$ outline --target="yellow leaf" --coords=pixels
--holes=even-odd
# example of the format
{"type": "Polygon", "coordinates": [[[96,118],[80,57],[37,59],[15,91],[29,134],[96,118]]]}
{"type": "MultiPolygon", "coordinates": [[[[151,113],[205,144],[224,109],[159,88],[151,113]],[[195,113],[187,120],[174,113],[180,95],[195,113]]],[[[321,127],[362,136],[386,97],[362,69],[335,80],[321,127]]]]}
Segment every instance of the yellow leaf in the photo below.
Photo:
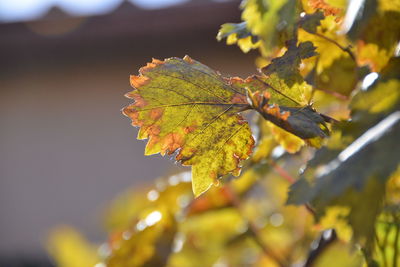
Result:
{"type": "Polygon", "coordinates": [[[151,266],[165,266],[172,251],[173,240],[176,232],[176,221],[167,209],[159,209],[144,213],[141,220],[137,224],[132,227],[130,227],[123,232],[117,232],[112,235],[109,242],[111,250],[110,255],[105,259],[106,266],[113,267],[125,266],[128,267],[151,266]]]}
{"type": "Polygon", "coordinates": [[[272,132],[275,139],[286,151],[290,153],[294,153],[298,152],[305,143],[302,139],[296,136],[269,122],[268,123],[269,127],[271,128],[271,132],[272,132]]]}
{"type": "Polygon", "coordinates": [[[320,220],[317,226],[318,230],[323,230],[332,228],[335,229],[338,235],[339,239],[349,242],[352,238],[353,232],[350,226],[346,223],[345,219],[350,212],[350,208],[341,206],[333,206],[327,208],[324,216],[320,220]]]}
{"type": "Polygon", "coordinates": [[[362,255],[349,245],[343,242],[339,241],[335,241],[333,244],[329,244],[327,248],[319,255],[315,261],[312,266],[317,267],[334,267],[338,266],[343,267],[359,267],[363,266],[363,259],[362,255]]]}
{"type": "Polygon", "coordinates": [[[312,42],[315,47],[316,47],[316,51],[319,55],[318,59],[317,72],[319,74],[325,69],[329,67],[334,61],[341,57],[350,57],[347,53],[342,50],[335,44],[330,40],[334,40],[338,43],[345,47],[349,44],[345,36],[346,35],[339,35],[338,32],[340,29],[340,24],[336,21],[336,17],[332,16],[328,16],[321,20],[321,24],[317,28],[317,35],[309,33],[302,29],[299,29],[298,33],[299,35],[299,41],[305,42],[308,41],[312,42]],[[329,40],[325,38],[327,38],[331,39],[329,40]]]}
{"type": "Polygon", "coordinates": [[[222,25],[217,35],[217,40],[219,41],[226,37],[226,43],[229,45],[237,44],[245,54],[251,50],[256,48],[260,45],[260,41],[259,41],[248,31],[246,22],[241,23],[227,23],[222,25]]]}
{"type": "Polygon", "coordinates": [[[379,82],[377,85],[365,92],[362,92],[354,98],[352,104],[352,108],[356,110],[363,110],[368,111],[372,113],[379,113],[391,110],[400,100],[400,84],[399,80],[395,79],[391,79],[391,80],[379,82]]]}
{"type": "Polygon", "coordinates": [[[357,47],[357,58],[359,65],[363,65],[367,64],[370,65],[372,70],[378,72],[382,70],[387,64],[393,53],[393,51],[389,51],[384,49],[380,49],[378,45],[373,43],[367,43],[367,44],[361,41],[359,41],[357,47]]]}
{"type": "Polygon", "coordinates": [[[244,1],[242,5],[243,10],[241,19],[247,23],[247,27],[252,34],[257,36],[261,39],[260,50],[264,56],[269,56],[275,51],[277,44],[284,44],[285,41],[291,39],[295,22],[296,10],[297,1],[287,0],[276,1],[260,0],[251,0],[247,1],[244,1]]]}
{"type": "Polygon", "coordinates": [[[97,248],[82,237],[80,233],[74,229],[70,227],[66,226],[61,226],[51,231],[47,246],[49,251],[51,255],[57,263],[57,266],[62,267],[81,267],[94,266],[99,260],[97,253],[97,248]]]}

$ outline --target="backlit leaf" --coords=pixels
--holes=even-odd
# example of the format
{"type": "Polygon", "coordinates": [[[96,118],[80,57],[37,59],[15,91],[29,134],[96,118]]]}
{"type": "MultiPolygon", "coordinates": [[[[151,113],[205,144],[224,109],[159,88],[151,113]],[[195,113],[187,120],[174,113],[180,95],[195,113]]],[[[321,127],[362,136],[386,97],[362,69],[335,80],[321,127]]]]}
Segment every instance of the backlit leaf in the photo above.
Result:
{"type": "Polygon", "coordinates": [[[242,51],[246,53],[253,49],[257,48],[260,43],[257,37],[251,34],[247,28],[247,22],[243,22],[241,23],[227,23],[222,25],[217,35],[217,40],[220,41],[225,38],[227,39],[226,42],[229,45],[236,44],[240,47],[242,51]]]}
{"type": "Polygon", "coordinates": [[[128,267],[151,266],[165,266],[172,251],[172,245],[176,231],[176,223],[173,217],[169,214],[167,210],[156,210],[149,213],[135,225],[127,229],[123,232],[119,232],[112,234],[109,243],[111,251],[110,255],[105,260],[106,266],[115,267],[124,266],[128,267]]]}
{"type": "Polygon", "coordinates": [[[348,96],[355,88],[359,77],[356,62],[347,56],[342,56],[342,57],[335,59],[330,66],[322,70],[316,78],[315,83],[316,89],[325,91],[329,93],[336,92],[344,96],[348,96]],[[339,76],[342,79],[338,79],[339,76]]]}
{"type": "Polygon", "coordinates": [[[99,257],[97,254],[97,246],[89,243],[78,231],[71,227],[67,226],[59,226],[52,230],[49,237],[48,244],[48,249],[53,259],[57,262],[57,266],[61,267],[82,266],[93,266],[100,261],[99,257]]]}
{"type": "Polygon", "coordinates": [[[354,98],[351,104],[351,106],[356,112],[363,111],[373,114],[385,113],[389,113],[390,111],[398,109],[400,106],[400,75],[398,70],[400,69],[400,58],[396,57],[391,59],[388,63],[386,67],[382,69],[381,76],[374,81],[374,83],[364,90],[359,92],[354,98]]]}
{"type": "Polygon", "coordinates": [[[294,135],[289,132],[282,129],[282,128],[278,127],[273,124],[268,122],[269,127],[271,128],[271,132],[272,132],[275,139],[286,151],[290,153],[294,153],[298,152],[305,143],[302,139],[294,135]]]}
{"type": "MultiPolygon", "coordinates": [[[[400,38],[400,2],[397,0],[393,1],[379,0],[364,0],[362,4],[358,16],[356,16],[354,21],[347,22],[351,27],[349,28],[348,35],[352,40],[356,41],[358,53],[358,60],[359,64],[369,64],[373,71],[380,71],[394,54],[400,38]]],[[[348,14],[354,11],[348,10],[348,14]]]]}
{"type": "Polygon", "coordinates": [[[361,253],[358,252],[348,244],[337,240],[331,244],[330,243],[324,251],[316,258],[312,265],[312,266],[317,267],[334,267],[338,266],[345,267],[359,267],[363,266],[363,259],[361,253]]]}
{"type": "Polygon", "coordinates": [[[132,125],[141,127],[138,134],[138,139],[149,139],[145,151],[146,155],[159,153],[163,155],[176,153],[176,159],[184,165],[192,165],[192,180],[193,190],[196,196],[207,190],[218,178],[228,173],[239,174],[240,168],[239,163],[247,158],[251,152],[254,142],[248,123],[237,113],[248,107],[244,89],[229,87],[228,81],[206,66],[188,57],[183,59],[171,58],[164,61],[154,60],[145,67],[141,68],[139,76],[131,76],[131,83],[135,90],[127,94],[128,98],[135,99],[135,103],[123,109],[123,113],[132,119],[132,125]]]}
{"type": "Polygon", "coordinates": [[[338,16],[342,13],[345,1],[341,0],[306,0],[307,3],[309,7],[313,10],[317,10],[319,9],[323,11],[325,16],[332,15],[338,16]]]}
{"type": "Polygon", "coordinates": [[[247,22],[247,26],[253,35],[256,35],[262,40],[261,49],[263,56],[269,56],[275,50],[277,45],[286,43],[284,42],[293,38],[293,30],[295,26],[296,14],[298,13],[297,6],[297,1],[291,0],[274,1],[266,0],[250,0],[248,1],[244,1],[242,5],[243,10],[242,15],[242,20],[247,22]]]}

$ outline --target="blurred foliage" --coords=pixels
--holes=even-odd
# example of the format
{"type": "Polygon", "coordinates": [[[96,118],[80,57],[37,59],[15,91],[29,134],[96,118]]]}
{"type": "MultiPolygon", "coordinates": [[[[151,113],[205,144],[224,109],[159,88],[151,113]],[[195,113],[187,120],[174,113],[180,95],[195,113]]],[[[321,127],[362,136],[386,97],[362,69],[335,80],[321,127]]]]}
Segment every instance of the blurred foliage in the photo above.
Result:
{"type": "MultiPolygon", "coordinates": [[[[90,266],[161,266],[180,267],[221,266],[313,266],[321,267],[352,266],[399,266],[400,262],[400,48],[400,1],[378,0],[351,1],[339,0],[248,0],[241,3],[242,22],[223,24],[217,37],[219,41],[227,37],[227,44],[237,44],[244,53],[257,48],[261,55],[255,62],[261,73],[245,79],[231,78],[225,85],[222,81],[218,90],[231,90],[227,86],[243,93],[257,112],[251,118],[250,125],[256,145],[249,159],[242,164],[242,173],[239,179],[227,174],[219,180],[219,184],[194,199],[192,191],[191,174],[187,172],[157,179],[153,185],[137,190],[130,190],[115,199],[108,207],[104,217],[105,228],[109,234],[108,242],[93,245],[70,227],[59,227],[51,233],[48,244],[49,251],[59,266],[85,267],[90,266]]],[[[206,66],[186,58],[200,68],[214,75],[206,66]]],[[[234,100],[243,104],[244,98],[234,100]]],[[[181,63],[169,66],[177,68],[181,63]]]]}

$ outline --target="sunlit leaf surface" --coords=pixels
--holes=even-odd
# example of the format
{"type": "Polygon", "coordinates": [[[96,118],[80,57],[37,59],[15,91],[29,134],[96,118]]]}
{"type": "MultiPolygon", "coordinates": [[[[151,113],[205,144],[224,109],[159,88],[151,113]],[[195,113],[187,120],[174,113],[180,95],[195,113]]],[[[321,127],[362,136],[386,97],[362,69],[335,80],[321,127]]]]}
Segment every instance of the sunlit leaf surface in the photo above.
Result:
{"type": "Polygon", "coordinates": [[[218,178],[228,173],[239,174],[239,162],[249,157],[254,143],[247,121],[237,113],[248,106],[244,90],[236,89],[228,85],[228,81],[222,78],[219,74],[202,64],[186,56],[184,59],[173,58],[162,61],[155,60],[140,70],[140,76],[131,76],[131,83],[135,90],[127,94],[127,97],[134,99],[135,103],[123,109],[124,114],[131,118],[133,126],[140,126],[138,139],[149,139],[145,151],[146,155],[159,153],[163,155],[176,153],[176,159],[184,165],[192,165],[192,174],[193,190],[196,196],[207,190],[218,178]]]}

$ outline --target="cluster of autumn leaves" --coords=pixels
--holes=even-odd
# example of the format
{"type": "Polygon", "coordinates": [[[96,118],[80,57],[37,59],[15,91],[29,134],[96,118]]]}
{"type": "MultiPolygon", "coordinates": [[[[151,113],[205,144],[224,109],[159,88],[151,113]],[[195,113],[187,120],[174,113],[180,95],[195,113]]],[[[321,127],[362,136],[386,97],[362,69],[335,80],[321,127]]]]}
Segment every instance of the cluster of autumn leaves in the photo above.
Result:
{"type": "Polygon", "coordinates": [[[133,89],[126,96],[135,101],[122,110],[139,129],[138,139],[148,139],[145,154],[170,155],[184,165],[191,166],[191,173],[184,173],[161,179],[146,192],[126,193],[113,203],[106,219],[111,238],[95,254],[93,245],[87,244],[72,229],[64,228],[54,233],[50,241],[53,254],[61,266],[77,266],[65,252],[78,244],[82,249],[74,262],[85,261],[97,266],[288,266],[296,264],[311,266],[397,266],[400,261],[400,146],[397,139],[400,134],[400,2],[384,0],[346,1],[320,0],[246,0],[241,5],[243,22],[223,24],[218,34],[217,40],[226,39],[228,44],[236,44],[245,52],[258,48],[261,56],[255,61],[260,73],[245,79],[234,77],[226,78],[205,65],[188,57],[153,61],[130,78],[133,89]]]}

